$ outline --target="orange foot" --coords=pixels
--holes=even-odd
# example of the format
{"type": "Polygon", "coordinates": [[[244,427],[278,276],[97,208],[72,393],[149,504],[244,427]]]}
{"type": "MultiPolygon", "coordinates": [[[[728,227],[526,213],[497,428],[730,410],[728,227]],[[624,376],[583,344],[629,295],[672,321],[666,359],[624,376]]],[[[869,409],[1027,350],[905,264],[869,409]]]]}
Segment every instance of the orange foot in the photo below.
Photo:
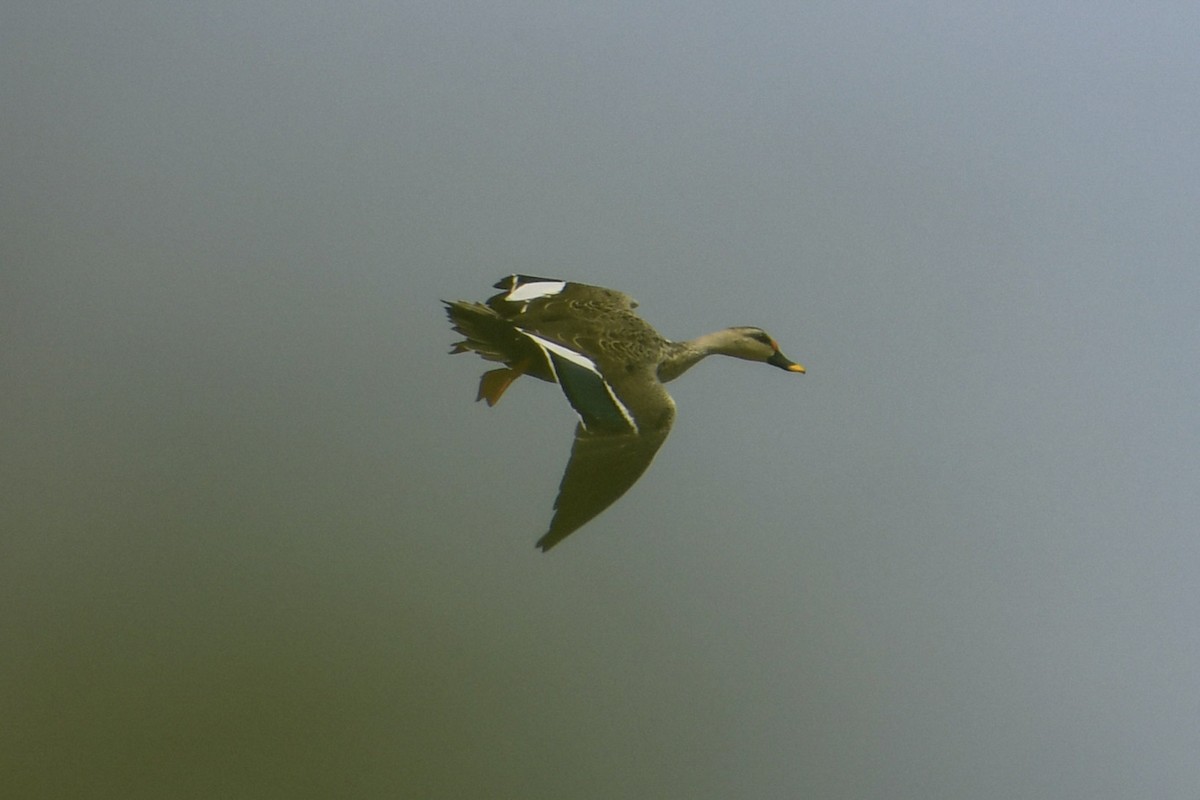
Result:
{"type": "Polygon", "coordinates": [[[476,400],[486,400],[489,407],[494,406],[512,383],[524,373],[519,369],[499,368],[486,372],[482,375],[476,400]]]}

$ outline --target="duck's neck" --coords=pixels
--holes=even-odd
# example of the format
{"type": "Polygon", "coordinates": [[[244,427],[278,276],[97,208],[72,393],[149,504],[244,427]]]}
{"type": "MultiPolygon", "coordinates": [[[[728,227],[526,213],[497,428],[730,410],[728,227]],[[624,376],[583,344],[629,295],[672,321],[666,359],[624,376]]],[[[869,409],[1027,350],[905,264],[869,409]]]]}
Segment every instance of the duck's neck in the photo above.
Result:
{"type": "Polygon", "coordinates": [[[665,383],[678,377],[707,356],[714,354],[735,355],[729,349],[732,337],[730,330],[722,330],[700,336],[691,340],[667,343],[665,356],[660,362],[657,372],[660,381],[665,383]]]}

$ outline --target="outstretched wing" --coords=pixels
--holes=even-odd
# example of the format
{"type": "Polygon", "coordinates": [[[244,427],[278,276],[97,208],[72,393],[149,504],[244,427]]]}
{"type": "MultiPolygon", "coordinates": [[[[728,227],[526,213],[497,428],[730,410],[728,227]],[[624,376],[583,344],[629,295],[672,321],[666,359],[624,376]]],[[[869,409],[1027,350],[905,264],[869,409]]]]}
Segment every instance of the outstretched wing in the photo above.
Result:
{"type": "MultiPolygon", "coordinates": [[[[674,419],[675,406],[662,384],[646,375],[634,380],[608,382],[592,371],[578,366],[572,370],[556,365],[563,392],[580,417],[569,461],[554,505],[555,513],[548,531],[536,544],[544,552],[598,515],[623,495],[642,475],[667,437],[674,419]]],[[[551,351],[551,361],[559,357],[551,351]]]]}
{"type": "Polygon", "coordinates": [[[548,532],[538,540],[537,547],[545,552],[599,514],[621,497],[645,472],[669,432],[669,424],[662,429],[638,434],[591,434],[580,424],[577,428],[569,462],[563,477],[555,504],[555,513],[548,532]]]}

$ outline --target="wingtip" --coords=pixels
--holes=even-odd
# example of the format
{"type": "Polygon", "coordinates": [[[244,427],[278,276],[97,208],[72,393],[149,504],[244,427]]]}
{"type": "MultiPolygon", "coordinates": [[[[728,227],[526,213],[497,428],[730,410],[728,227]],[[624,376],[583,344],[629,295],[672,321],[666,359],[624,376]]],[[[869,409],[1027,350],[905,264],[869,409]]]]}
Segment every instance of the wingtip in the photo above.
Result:
{"type": "Polygon", "coordinates": [[[551,530],[538,539],[534,547],[543,553],[547,552],[557,544],[562,541],[565,537],[562,533],[551,530]]]}

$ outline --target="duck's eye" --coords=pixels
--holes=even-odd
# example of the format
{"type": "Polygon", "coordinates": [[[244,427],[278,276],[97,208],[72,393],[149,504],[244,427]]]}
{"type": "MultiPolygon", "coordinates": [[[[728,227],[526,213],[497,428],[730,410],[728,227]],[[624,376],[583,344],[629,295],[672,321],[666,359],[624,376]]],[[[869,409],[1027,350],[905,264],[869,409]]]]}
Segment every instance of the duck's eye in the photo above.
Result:
{"type": "Polygon", "coordinates": [[[765,333],[760,331],[751,334],[751,338],[752,338],[761,343],[777,349],[774,341],[765,333]]]}

